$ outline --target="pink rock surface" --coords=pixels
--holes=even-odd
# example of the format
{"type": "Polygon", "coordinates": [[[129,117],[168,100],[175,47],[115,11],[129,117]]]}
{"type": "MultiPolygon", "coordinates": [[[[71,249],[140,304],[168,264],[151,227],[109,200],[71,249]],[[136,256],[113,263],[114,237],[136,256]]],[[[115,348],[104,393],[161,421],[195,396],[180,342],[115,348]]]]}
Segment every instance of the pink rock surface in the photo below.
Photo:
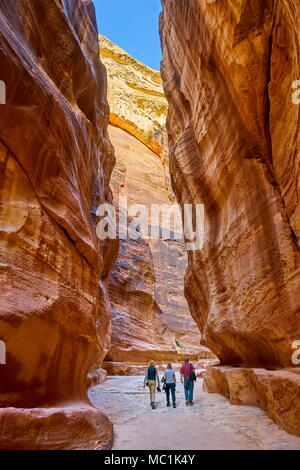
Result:
{"type": "MultiPolygon", "coordinates": [[[[200,346],[200,333],[195,322],[191,316],[184,294],[184,277],[187,264],[187,256],[183,241],[159,240],[151,238],[147,240],[120,240],[120,252],[111,276],[110,295],[112,306],[112,343],[105,365],[109,373],[134,370],[131,366],[147,363],[151,358],[160,363],[177,362],[188,354],[194,361],[201,356],[213,357],[212,353],[200,346]],[[115,364],[123,362],[121,366],[115,364]]],[[[160,73],[139,62],[103,36],[99,36],[101,59],[107,68],[108,78],[108,96],[110,108],[110,119],[109,134],[115,150],[116,164],[112,177],[112,185],[116,207],[118,207],[119,196],[128,196],[128,206],[134,204],[143,204],[150,213],[152,204],[164,204],[168,207],[176,201],[170,183],[165,123],[168,105],[163,93],[160,73]]]]}
{"type": "Polygon", "coordinates": [[[0,2],[0,50],[1,78],[7,85],[7,104],[0,107],[0,168],[1,174],[0,197],[0,246],[1,268],[0,339],[6,343],[6,365],[0,365],[0,406],[9,408],[0,411],[1,434],[0,447],[20,448],[55,447],[58,441],[69,448],[84,440],[85,431],[93,447],[107,447],[112,437],[112,431],[108,421],[94,409],[76,405],[68,412],[61,411],[57,420],[56,411],[39,409],[67,401],[89,403],[86,392],[87,376],[90,370],[99,367],[110,346],[110,307],[107,293],[109,272],[117,251],[117,244],[101,244],[95,235],[96,209],[101,202],[112,200],[109,181],[114,162],[114,153],[107,134],[108,110],[106,95],[106,72],[99,60],[98,38],[93,5],[90,0],[51,0],[17,0],[13,2],[0,2]],[[81,438],[77,438],[71,428],[74,420],[84,425],[81,438]],[[59,423],[69,429],[65,437],[57,437],[59,423]],[[46,419],[34,419],[45,413],[46,419]],[[102,426],[103,439],[98,432],[102,426]],[[101,419],[96,426],[97,415],[101,419]]]}
{"type": "Polygon", "coordinates": [[[1,450],[46,450],[90,450],[109,449],[112,445],[112,438],[113,432],[111,423],[104,413],[90,406],[85,406],[81,403],[75,403],[69,406],[62,407],[23,409],[19,409],[17,413],[15,408],[9,408],[0,409],[0,417],[1,427],[0,432],[1,446],[1,450]]]}
{"type": "Polygon", "coordinates": [[[284,196],[288,193],[291,204],[297,205],[297,191],[291,189],[299,184],[298,170],[299,154],[297,145],[299,108],[291,103],[292,84],[298,72],[297,31],[298,14],[288,23],[289,12],[296,3],[291,1],[278,3],[264,2],[222,4],[218,2],[191,2],[163,2],[165,10],[161,20],[161,28],[164,56],[162,68],[165,90],[170,106],[168,125],[172,180],[179,202],[205,203],[206,212],[205,244],[202,250],[190,253],[186,291],[192,313],[203,333],[203,343],[215,352],[222,362],[256,365],[264,364],[291,366],[291,344],[300,337],[300,260],[299,243],[284,196]],[[280,112],[285,119],[286,125],[277,119],[280,112]],[[284,83],[279,79],[286,70],[284,83]],[[286,96],[286,104],[282,98],[283,88],[286,96]],[[281,182],[285,174],[286,188],[281,182]],[[279,155],[280,149],[285,152],[284,157],[279,155]]]}
{"type": "MultiPolygon", "coordinates": [[[[172,183],[179,203],[204,203],[206,212],[205,241],[202,249],[189,253],[189,265],[186,280],[186,294],[192,314],[202,333],[202,343],[212,350],[223,364],[239,365],[243,367],[292,368],[293,341],[300,339],[299,167],[299,117],[300,107],[292,103],[293,83],[299,76],[299,45],[300,13],[296,0],[253,2],[186,1],[164,0],[160,26],[163,51],[162,73],[165,92],[169,103],[168,130],[172,183]]],[[[297,400],[299,392],[295,373],[292,380],[283,372],[271,374],[265,371],[267,377],[264,394],[269,415],[290,432],[299,433],[297,405],[293,402],[285,415],[283,392],[297,400]],[[280,409],[285,417],[280,419],[280,409]]],[[[225,393],[228,387],[216,372],[215,390],[225,393]]]]}
{"type": "Polygon", "coordinates": [[[287,370],[281,369],[272,371],[264,369],[236,368],[217,366],[206,369],[204,377],[204,389],[209,392],[214,393],[222,393],[229,398],[231,403],[237,405],[245,405],[258,406],[265,410],[278,426],[290,433],[300,436],[300,369],[287,370]]]}

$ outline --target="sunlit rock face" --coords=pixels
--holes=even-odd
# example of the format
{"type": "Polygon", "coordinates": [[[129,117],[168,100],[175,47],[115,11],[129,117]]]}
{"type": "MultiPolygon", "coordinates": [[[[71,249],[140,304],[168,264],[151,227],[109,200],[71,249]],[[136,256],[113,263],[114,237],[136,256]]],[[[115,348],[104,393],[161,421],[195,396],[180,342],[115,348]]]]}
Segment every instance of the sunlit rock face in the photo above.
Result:
{"type": "MultiPolygon", "coordinates": [[[[131,373],[134,369],[126,366],[146,363],[150,358],[162,363],[176,362],[189,352],[195,360],[201,352],[205,358],[211,354],[200,347],[200,333],[190,314],[183,292],[183,282],[187,261],[184,245],[182,241],[150,240],[120,240],[120,253],[113,270],[110,283],[110,297],[112,304],[112,347],[106,359],[106,366],[109,373],[131,373]]],[[[116,205],[122,196],[128,196],[128,208],[133,204],[138,203],[146,206],[150,216],[151,204],[171,204],[176,201],[171,189],[165,142],[166,137],[165,124],[167,105],[162,89],[160,74],[134,59],[106,39],[100,36],[101,59],[107,68],[108,74],[108,95],[111,110],[109,132],[116,153],[116,166],[112,176],[112,184],[116,205]]]]}
{"type": "Polygon", "coordinates": [[[205,372],[204,389],[212,393],[222,393],[229,399],[232,404],[237,405],[259,406],[268,413],[268,414],[280,427],[293,434],[300,435],[299,431],[300,415],[300,368],[270,370],[263,368],[248,368],[224,366],[209,367],[205,372]]]}
{"type": "Polygon", "coordinates": [[[159,71],[154,70],[133,58],[122,49],[103,36],[100,36],[101,52],[101,58],[108,71],[108,99],[110,107],[110,124],[120,127],[136,137],[154,152],[161,155],[165,146],[165,140],[166,137],[165,126],[167,107],[167,102],[164,95],[161,76],[159,71]]]}
{"type": "Polygon", "coordinates": [[[112,200],[109,181],[114,162],[114,154],[107,134],[108,112],[106,93],[106,72],[99,60],[98,36],[93,4],[88,0],[61,1],[17,0],[0,2],[0,47],[1,79],[5,81],[7,89],[7,104],[1,106],[0,121],[1,198],[0,217],[1,294],[0,339],[6,343],[6,365],[0,365],[0,413],[0,448],[68,448],[108,448],[112,440],[112,426],[105,416],[89,404],[85,388],[102,372],[97,370],[110,347],[110,308],[107,283],[111,266],[117,253],[117,244],[103,244],[95,237],[96,209],[101,202],[112,200]]]}
{"type": "MultiPolygon", "coordinates": [[[[296,366],[292,362],[292,343],[300,338],[299,170],[299,106],[292,103],[293,83],[299,76],[299,37],[300,15],[297,1],[289,0],[278,2],[270,1],[238,2],[164,0],[160,26],[163,49],[162,72],[165,92],[169,103],[168,129],[172,182],[179,202],[205,203],[206,212],[205,244],[201,250],[189,253],[189,265],[186,280],[186,293],[191,311],[202,333],[202,343],[216,353],[222,363],[255,367],[281,368],[296,366]]],[[[284,402],[276,398],[278,376],[266,379],[266,409],[276,422],[291,432],[300,434],[299,393],[291,407],[293,411],[286,420],[279,420],[275,407],[284,412],[284,402]]],[[[297,374],[292,374],[286,382],[287,390],[291,387],[290,382],[296,381],[297,374]]]]}

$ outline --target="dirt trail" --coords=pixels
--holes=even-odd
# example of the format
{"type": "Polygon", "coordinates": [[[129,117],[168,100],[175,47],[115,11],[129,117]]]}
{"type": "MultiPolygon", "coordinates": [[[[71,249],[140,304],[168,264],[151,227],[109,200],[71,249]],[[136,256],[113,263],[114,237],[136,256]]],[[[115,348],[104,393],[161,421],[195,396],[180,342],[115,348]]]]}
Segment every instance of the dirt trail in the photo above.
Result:
{"type": "Polygon", "coordinates": [[[183,387],[179,382],[177,386],[177,409],[166,408],[165,393],[156,393],[156,400],[157,408],[153,410],[149,407],[148,389],[143,388],[143,377],[139,376],[123,377],[109,377],[105,383],[90,389],[89,396],[94,405],[108,415],[114,424],[115,437],[114,450],[192,450],[241,449],[300,450],[300,438],[292,436],[281,430],[269,419],[265,412],[256,407],[231,405],[227,399],[221,395],[205,393],[202,389],[202,381],[198,380],[196,384],[193,407],[187,407],[184,400],[183,387]]]}

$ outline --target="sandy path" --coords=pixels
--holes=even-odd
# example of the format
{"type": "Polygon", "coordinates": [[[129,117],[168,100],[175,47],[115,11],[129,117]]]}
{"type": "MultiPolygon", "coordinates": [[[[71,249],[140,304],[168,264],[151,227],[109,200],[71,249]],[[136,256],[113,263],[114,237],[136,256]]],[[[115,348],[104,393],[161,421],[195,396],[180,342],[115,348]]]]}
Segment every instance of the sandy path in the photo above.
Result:
{"type": "Polygon", "coordinates": [[[90,389],[89,395],[94,405],[108,415],[114,424],[115,437],[114,450],[157,450],[258,449],[282,450],[289,449],[300,450],[300,438],[292,436],[281,430],[269,419],[265,412],[255,407],[231,405],[226,398],[218,394],[208,394],[202,391],[202,382],[198,380],[195,387],[194,406],[188,408],[185,404],[182,384],[177,384],[177,409],[166,408],[165,393],[157,393],[156,398],[157,409],[153,410],[149,407],[148,389],[142,388],[143,377],[109,377],[105,383],[90,389]]]}

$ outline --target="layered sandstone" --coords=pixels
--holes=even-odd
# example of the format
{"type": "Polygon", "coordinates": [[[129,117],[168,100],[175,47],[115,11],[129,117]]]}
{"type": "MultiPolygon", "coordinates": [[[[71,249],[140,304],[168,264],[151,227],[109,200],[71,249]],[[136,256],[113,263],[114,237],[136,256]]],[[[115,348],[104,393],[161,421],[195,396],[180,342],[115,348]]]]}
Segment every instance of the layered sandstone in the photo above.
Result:
{"type": "Polygon", "coordinates": [[[100,36],[101,52],[101,58],[108,71],[108,99],[110,107],[110,121],[112,125],[119,127],[134,135],[138,140],[146,145],[155,153],[162,155],[166,141],[165,123],[167,110],[167,102],[164,95],[161,76],[159,71],[153,70],[131,56],[104,36],[100,36]]]}
{"type": "Polygon", "coordinates": [[[112,440],[112,427],[107,417],[91,406],[85,388],[101,376],[100,365],[110,346],[110,307],[108,299],[108,276],[118,248],[116,243],[100,243],[95,232],[95,210],[101,202],[112,200],[109,181],[114,162],[114,153],[107,134],[108,112],[106,93],[106,72],[99,60],[98,36],[93,3],[89,0],[31,0],[1,1],[0,10],[0,47],[1,79],[5,81],[7,89],[7,104],[0,107],[1,210],[0,214],[1,294],[0,339],[6,343],[6,364],[0,366],[0,448],[69,449],[108,448],[112,440]]]}
{"type": "Polygon", "coordinates": [[[296,368],[275,370],[269,370],[262,368],[233,368],[229,366],[209,367],[205,372],[204,389],[212,393],[222,393],[229,399],[232,404],[241,405],[259,406],[282,428],[295,435],[299,435],[300,411],[300,368],[296,368]]]}
{"type": "MultiPolygon", "coordinates": [[[[110,296],[112,304],[112,347],[106,359],[106,367],[109,373],[136,373],[136,365],[145,364],[150,358],[164,364],[169,361],[176,362],[184,355],[191,353],[195,359],[202,353],[206,358],[209,353],[200,349],[200,335],[195,323],[190,314],[183,292],[183,281],[187,260],[183,241],[161,240],[124,240],[120,240],[120,253],[112,273],[110,287],[110,296]]],[[[170,185],[166,148],[166,135],[165,126],[167,103],[164,96],[159,72],[152,70],[136,60],[105,38],[100,36],[101,59],[108,70],[108,97],[111,110],[109,132],[116,154],[116,166],[112,176],[112,185],[117,205],[121,197],[128,197],[128,207],[136,203],[145,205],[150,212],[152,204],[173,204],[175,200],[170,185]]]]}
{"type": "MultiPolygon", "coordinates": [[[[292,343],[300,338],[299,173],[299,107],[293,104],[291,98],[293,82],[299,77],[299,37],[300,13],[295,0],[253,2],[184,1],[164,0],[160,26],[164,58],[162,68],[165,92],[170,106],[167,126],[169,137],[171,171],[173,187],[179,202],[204,203],[206,211],[205,242],[201,250],[189,253],[189,266],[186,281],[186,294],[192,314],[202,333],[202,343],[214,351],[223,364],[244,366],[238,373],[258,376],[252,368],[292,368],[292,343]]],[[[256,394],[264,397],[264,407],[275,421],[285,429],[300,435],[299,402],[299,380],[297,374],[280,371],[273,374],[264,372],[264,391],[256,394]],[[292,397],[292,403],[286,404],[287,397],[292,397]],[[279,415],[286,412],[285,418],[280,420],[279,415]]],[[[223,385],[211,387],[212,391],[232,390],[232,381],[222,380],[223,385]]]]}

